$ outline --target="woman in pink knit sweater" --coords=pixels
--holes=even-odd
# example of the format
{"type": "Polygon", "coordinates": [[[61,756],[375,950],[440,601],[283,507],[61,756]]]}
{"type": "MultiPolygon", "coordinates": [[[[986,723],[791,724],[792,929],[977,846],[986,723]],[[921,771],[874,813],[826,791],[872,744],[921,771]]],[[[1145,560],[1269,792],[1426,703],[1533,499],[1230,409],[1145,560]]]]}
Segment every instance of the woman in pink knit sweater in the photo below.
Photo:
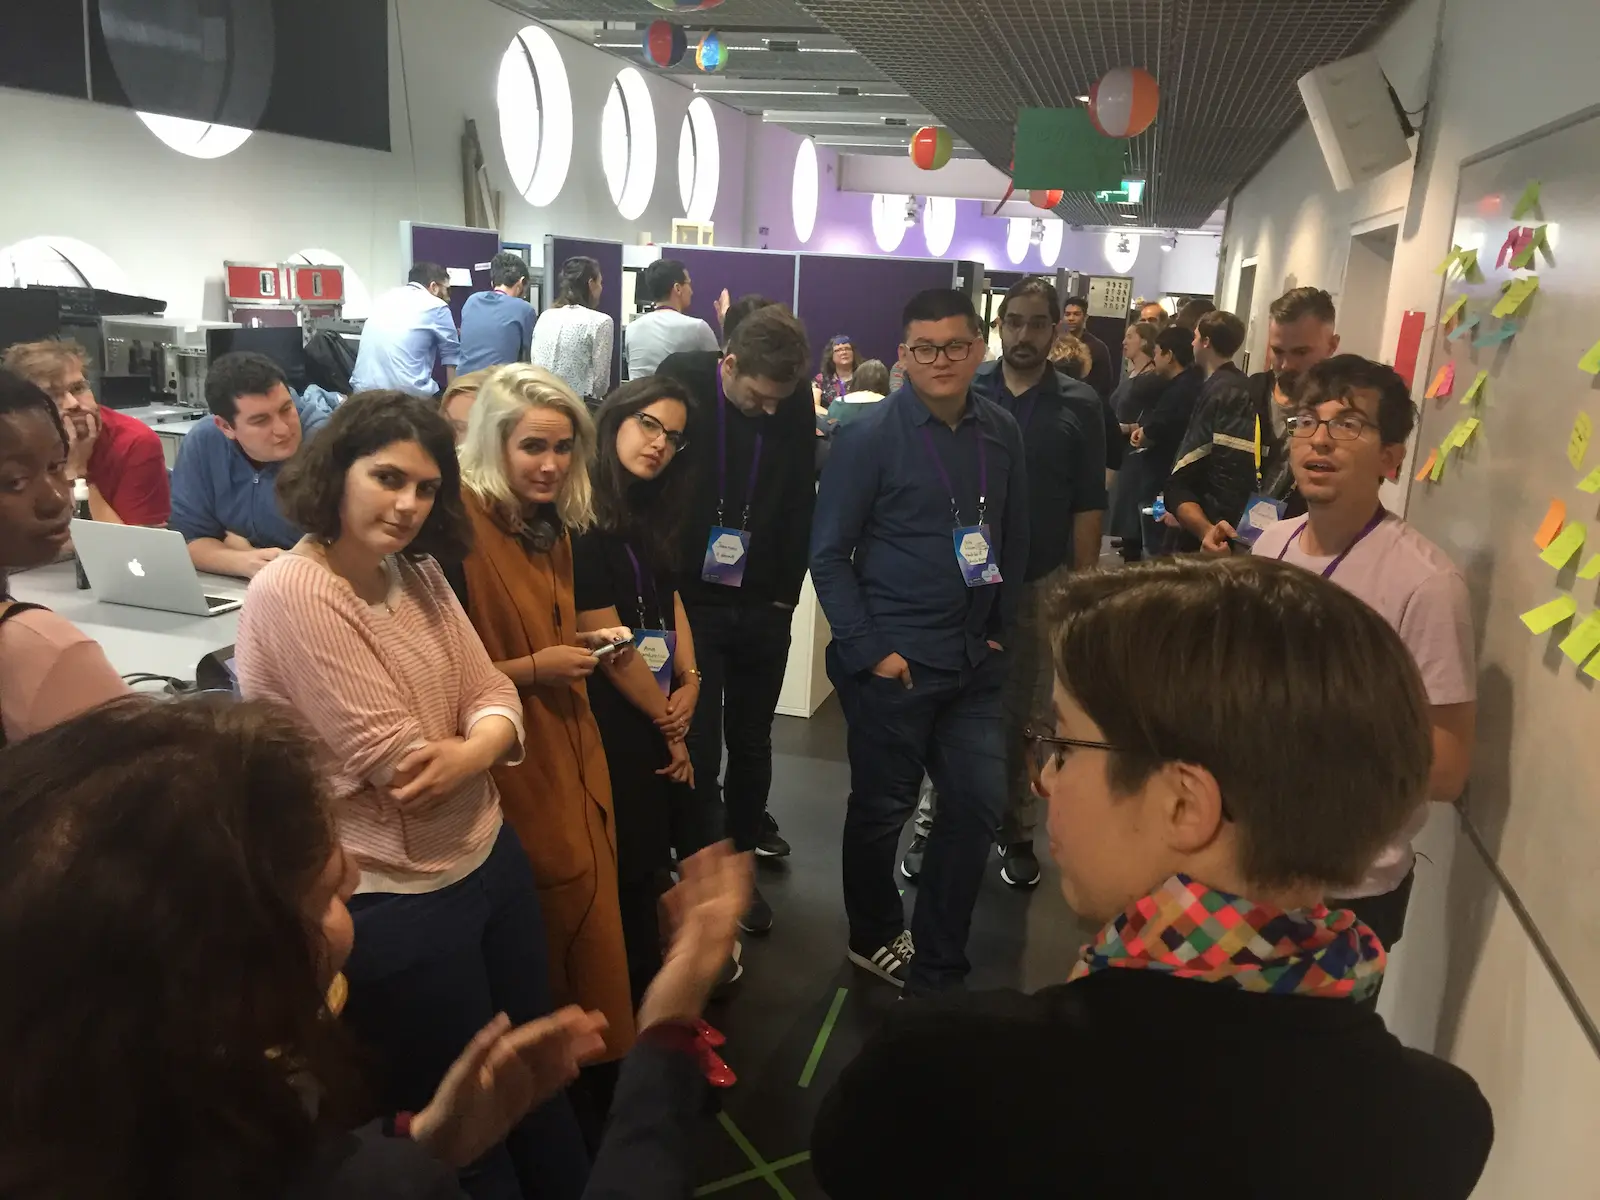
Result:
{"type": "MultiPolygon", "coordinates": [[[[342,845],[360,867],[360,882],[349,905],[359,938],[345,971],[351,988],[344,1018],[382,1059],[386,1103],[395,1110],[419,1111],[470,1039],[502,1011],[519,1024],[552,1010],[543,925],[532,870],[513,832],[502,821],[491,766],[521,760],[522,708],[511,681],[495,669],[431,555],[462,556],[469,538],[451,427],[431,403],[397,392],[370,392],[350,398],[279,476],[282,509],[308,536],[253,579],[240,622],[236,655],[242,694],[293,707],[313,734],[329,780],[342,845]]],[[[461,1175],[473,1198],[520,1197],[518,1178],[537,1178],[551,1196],[577,1197],[588,1173],[585,1149],[567,1101],[559,1097],[531,1115],[500,1145],[461,1175]]]]}

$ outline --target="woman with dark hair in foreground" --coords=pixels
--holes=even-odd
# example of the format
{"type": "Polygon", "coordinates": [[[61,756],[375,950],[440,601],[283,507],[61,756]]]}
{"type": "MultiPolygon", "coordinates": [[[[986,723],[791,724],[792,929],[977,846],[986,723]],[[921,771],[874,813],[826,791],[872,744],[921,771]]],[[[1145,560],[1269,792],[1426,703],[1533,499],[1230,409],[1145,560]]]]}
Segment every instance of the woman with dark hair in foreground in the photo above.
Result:
{"type": "MultiPolygon", "coordinates": [[[[323,1001],[352,948],[351,897],[357,870],[339,843],[333,798],[323,786],[312,747],[288,714],[268,705],[205,698],[175,702],[127,698],[0,752],[0,996],[0,1052],[8,1084],[0,1098],[0,1192],[10,1200],[354,1200],[460,1200],[454,1169],[478,1158],[530,1109],[558,1092],[602,1046],[603,1017],[571,1007],[513,1030],[502,1013],[474,1037],[423,1108],[352,1129],[358,1108],[350,1043],[323,1001]]],[[[584,1194],[585,1200],[666,1200],[688,1194],[688,1133],[703,1100],[696,1020],[731,944],[748,892],[748,860],[716,846],[691,859],[669,901],[679,919],[673,947],[639,1014],[642,1037],[624,1065],[610,1128],[584,1194]]]]}

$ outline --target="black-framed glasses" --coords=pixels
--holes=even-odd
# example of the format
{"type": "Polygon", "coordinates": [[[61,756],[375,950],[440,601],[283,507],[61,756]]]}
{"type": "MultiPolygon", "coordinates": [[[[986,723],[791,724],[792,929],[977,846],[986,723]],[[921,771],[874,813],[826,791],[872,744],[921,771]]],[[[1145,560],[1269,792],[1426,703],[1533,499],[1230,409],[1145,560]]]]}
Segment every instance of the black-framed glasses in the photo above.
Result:
{"type": "Polygon", "coordinates": [[[932,365],[937,361],[941,353],[952,363],[964,361],[970,356],[974,342],[970,339],[963,339],[941,344],[920,343],[909,347],[912,358],[918,363],[924,365],[932,365]]]}
{"type": "MultiPolygon", "coordinates": [[[[1041,783],[1044,770],[1054,758],[1054,764],[1058,769],[1068,749],[1085,749],[1116,753],[1146,753],[1103,741],[1059,737],[1052,734],[1039,733],[1030,726],[1024,729],[1023,736],[1026,746],[1026,757],[1032,780],[1041,783]]],[[[1228,822],[1235,820],[1224,798],[1220,806],[1221,816],[1228,822]]]]}
{"type": "Polygon", "coordinates": [[[1346,411],[1329,418],[1319,418],[1313,412],[1297,413],[1288,420],[1291,434],[1294,438],[1307,439],[1314,437],[1320,425],[1327,425],[1330,437],[1335,440],[1348,441],[1358,440],[1366,430],[1375,427],[1358,413],[1346,411]]]}
{"type": "Polygon", "coordinates": [[[683,451],[689,443],[684,432],[667,428],[651,414],[641,410],[630,415],[642,426],[648,439],[652,441],[659,437],[664,438],[675,453],[683,451]]]}

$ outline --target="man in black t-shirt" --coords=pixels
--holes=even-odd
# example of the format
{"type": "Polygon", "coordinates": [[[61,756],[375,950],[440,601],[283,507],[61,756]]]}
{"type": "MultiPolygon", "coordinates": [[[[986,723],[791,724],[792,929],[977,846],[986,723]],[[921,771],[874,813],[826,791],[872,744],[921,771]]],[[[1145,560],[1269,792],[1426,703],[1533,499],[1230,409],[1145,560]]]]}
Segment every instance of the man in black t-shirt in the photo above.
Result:
{"type": "Polygon", "coordinates": [[[1062,305],[1061,330],[1082,341],[1092,354],[1092,362],[1084,380],[1104,402],[1109,397],[1119,371],[1105,343],[1087,329],[1088,300],[1080,296],[1067,298],[1062,305]]]}

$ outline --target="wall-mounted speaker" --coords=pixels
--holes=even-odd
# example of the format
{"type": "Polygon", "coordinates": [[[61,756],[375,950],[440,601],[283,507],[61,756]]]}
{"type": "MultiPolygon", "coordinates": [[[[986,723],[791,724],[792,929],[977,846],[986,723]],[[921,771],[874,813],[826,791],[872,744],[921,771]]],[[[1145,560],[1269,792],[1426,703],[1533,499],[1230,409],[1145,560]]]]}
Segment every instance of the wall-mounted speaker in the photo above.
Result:
{"type": "Polygon", "coordinates": [[[1366,52],[1320,67],[1306,74],[1297,81],[1314,131],[1337,190],[1344,191],[1410,160],[1409,127],[1374,53],[1366,52]]]}

